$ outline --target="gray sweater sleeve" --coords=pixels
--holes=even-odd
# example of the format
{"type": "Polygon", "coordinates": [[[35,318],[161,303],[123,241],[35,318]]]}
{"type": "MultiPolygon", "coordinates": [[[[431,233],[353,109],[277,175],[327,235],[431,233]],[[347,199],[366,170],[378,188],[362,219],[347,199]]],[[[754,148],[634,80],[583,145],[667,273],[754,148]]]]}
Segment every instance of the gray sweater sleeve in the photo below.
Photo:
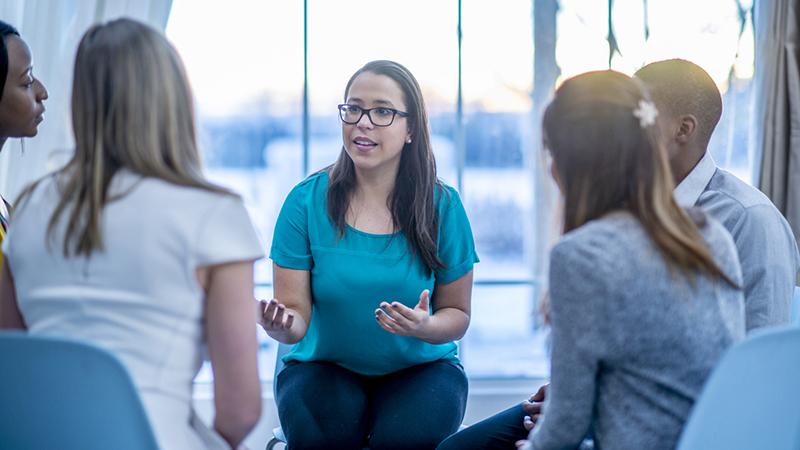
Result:
{"type": "Polygon", "coordinates": [[[615,284],[610,278],[609,264],[598,246],[594,245],[593,239],[565,239],[556,245],[551,252],[550,271],[550,309],[552,325],[552,343],[551,384],[548,389],[543,415],[530,437],[533,448],[537,450],[554,449],[575,449],[586,436],[591,424],[596,396],[596,381],[600,363],[610,345],[608,341],[612,336],[606,330],[609,325],[602,300],[612,295],[611,289],[615,284]]]}

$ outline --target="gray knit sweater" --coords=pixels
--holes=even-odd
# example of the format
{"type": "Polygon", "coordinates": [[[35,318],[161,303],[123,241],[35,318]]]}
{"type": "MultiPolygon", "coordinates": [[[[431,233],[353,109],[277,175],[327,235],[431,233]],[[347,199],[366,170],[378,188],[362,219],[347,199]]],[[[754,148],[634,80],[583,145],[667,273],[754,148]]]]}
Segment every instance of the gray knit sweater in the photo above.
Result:
{"type": "MultiPolygon", "coordinates": [[[[551,252],[550,279],[552,342],[551,382],[543,415],[530,437],[533,449],[574,449],[589,432],[593,434],[596,447],[603,450],[624,449],[673,449],[692,406],[715,364],[726,349],[744,336],[744,305],[741,291],[721,281],[697,273],[691,283],[681,272],[669,269],[662,255],[638,221],[629,213],[617,212],[591,222],[565,235],[551,252]]],[[[715,260],[725,274],[741,286],[742,278],[735,247],[729,234],[720,224],[709,218],[701,232],[715,260]]]]}

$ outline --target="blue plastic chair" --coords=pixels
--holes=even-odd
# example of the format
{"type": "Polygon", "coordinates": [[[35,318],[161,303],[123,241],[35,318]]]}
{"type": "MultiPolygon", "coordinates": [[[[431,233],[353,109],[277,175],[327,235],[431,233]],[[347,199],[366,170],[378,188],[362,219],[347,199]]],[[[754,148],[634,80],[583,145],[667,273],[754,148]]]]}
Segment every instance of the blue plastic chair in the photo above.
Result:
{"type": "Polygon", "coordinates": [[[4,449],[27,450],[55,449],[64,450],[158,450],[156,440],[137,392],[126,370],[114,355],[91,345],[70,340],[41,337],[14,332],[1,332],[0,337],[0,359],[3,363],[0,372],[0,446],[4,449]]]}
{"type": "Polygon", "coordinates": [[[796,325],[800,325],[800,287],[795,287],[793,300],[792,305],[792,323],[796,325]]]}
{"type": "Polygon", "coordinates": [[[762,450],[800,450],[800,327],[786,327],[758,332],[735,346],[727,352],[709,378],[691,413],[679,442],[678,450],[762,450]]]}

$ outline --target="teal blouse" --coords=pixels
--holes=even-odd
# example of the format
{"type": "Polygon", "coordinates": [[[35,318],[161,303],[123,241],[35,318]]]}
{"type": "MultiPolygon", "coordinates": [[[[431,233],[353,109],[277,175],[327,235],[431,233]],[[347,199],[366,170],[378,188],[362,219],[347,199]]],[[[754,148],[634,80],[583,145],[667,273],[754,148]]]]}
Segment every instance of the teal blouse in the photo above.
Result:
{"type": "Polygon", "coordinates": [[[311,271],[312,313],[307,335],[284,357],[284,361],[321,361],[332,362],[357,373],[370,376],[382,375],[423,363],[443,360],[459,365],[456,343],[431,344],[413,337],[398,336],[384,331],[375,320],[374,311],[382,301],[398,301],[411,308],[418,304],[420,292],[430,289],[432,308],[436,301],[435,283],[446,284],[466,275],[478,260],[468,218],[457,192],[449,186],[438,190],[434,200],[439,215],[438,254],[447,267],[429,274],[420,258],[412,256],[404,234],[370,234],[348,226],[343,237],[339,236],[327,212],[326,202],[328,174],[323,171],[309,177],[292,190],[283,205],[276,224],[270,257],[279,267],[311,271]]]}

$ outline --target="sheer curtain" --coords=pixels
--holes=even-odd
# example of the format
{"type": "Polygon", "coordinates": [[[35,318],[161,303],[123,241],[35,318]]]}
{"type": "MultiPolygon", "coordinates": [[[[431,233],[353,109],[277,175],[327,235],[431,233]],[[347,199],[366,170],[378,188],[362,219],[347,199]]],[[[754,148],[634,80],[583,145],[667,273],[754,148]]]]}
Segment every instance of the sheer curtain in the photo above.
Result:
{"type": "Polygon", "coordinates": [[[39,127],[39,135],[31,139],[9,139],[0,155],[0,193],[11,202],[27,183],[64,164],[72,154],[73,142],[70,117],[70,99],[74,56],[81,36],[93,24],[124,16],[143,21],[161,30],[165,29],[171,6],[172,0],[5,0],[0,3],[0,17],[16,27],[30,47],[33,55],[34,72],[49,90],[49,98],[45,103],[45,119],[39,127]]]}
{"type": "Polygon", "coordinates": [[[756,98],[756,147],[763,153],[758,187],[768,195],[789,222],[798,240],[800,240],[800,0],[774,0],[755,2],[756,60],[755,66],[756,98]]]}

